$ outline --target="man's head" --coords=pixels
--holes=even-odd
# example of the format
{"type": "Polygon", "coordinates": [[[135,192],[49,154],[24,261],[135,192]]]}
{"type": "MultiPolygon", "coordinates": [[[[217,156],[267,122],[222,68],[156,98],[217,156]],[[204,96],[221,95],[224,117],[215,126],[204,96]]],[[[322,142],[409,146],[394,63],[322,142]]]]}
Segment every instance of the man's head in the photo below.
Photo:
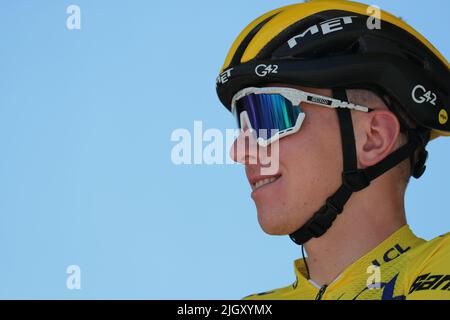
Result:
{"type": "MultiPolygon", "coordinates": [[[[297,133],[284,137],[276,143],[279,150],[279,173],[274,176],[277,180],[254,191],[253,196],[257,205],[259,221],[267,233],[286,234],[301,226],[290,238],[300,245],[314,237],[319,237],[329,229],[352,195],[368,187],[370,182],[393,181],[398,188],[389,190],[390,196],[401,202],[411,171],[416,178],[423,173],[425,155],[424,148],[431,130],[432,138],[450,133],[450,75],[448,62],[426,39],[401,19],[381,10],[377,14],[377,27],[369,28],[371,18],[369,6],[351,1],[321,0],[287,6],[269,12],[256,19],[240,34],[231,48],[217,80],[217,93],[222,103],[231,111],[234,97],[245,88],[267,86],[274,84],[302,88],[322,95],[369,106],[373,111],[369,113],[345,110],[337,111],[306,103],[301,106],[306,116],[303,126],[297,133]],[[367,91],[352,89],[343,94],[343,88],[368,88],[377,92],[378,96],[367,91]],[[416,130],[405,130],[405,125],[412,128],[417,124],[416,130]],[[395,110],[401,105],[403,111],[395,110]]],[[[251,183],[259,179],[258,173],[260,164],[246,166],[251,183]]],[[[237,161],[245,162],[259,156],[254,154],[248,154],[237,161]]]]}
{"type": "MultiPolygon", "coordinates": [[[[302,109],[306,116],[300,131],[278,141],[278,151],[279,171],[273,175],[278,179],[257,189],[252,184],[252,196],[258,211],[258,219],[262,228],[269,234],[290,234],[307,221],[311,216],[340,185],[343,165],[340,129],[337,114],[334,110],[312,104],[304,103],[302,109]]],[[[349,102],[369,107],[374,110],[369,113],[352,111],[358,159],[358,167],[364,169],[377,163],[405,143],[405,139],[400,132],[400,125],[397,118],[377,95],[367,90],[352,89],[348,91],[349,102]]],[[[233,146],[231,155],[235,161],[240,162],[246,166],[246,173],[251,185],[254,181],[268,178],[261,174],[262,160],[258,157],[272,152],[248,148],[240,155],[235,152],[240,139],[251,136],[243,132],[233,146]]],[[[407,160],[383,177],[398,185],[398,194],[388,196],[394,201],[401,201],[404,193],[409,173],[409,164],[407,160]]],[[[331,89],[295,87],[305,91],[325,96],[332,97],[331,89]]],[[[271,86],[285,86],[279,83],[271,86]]]]}

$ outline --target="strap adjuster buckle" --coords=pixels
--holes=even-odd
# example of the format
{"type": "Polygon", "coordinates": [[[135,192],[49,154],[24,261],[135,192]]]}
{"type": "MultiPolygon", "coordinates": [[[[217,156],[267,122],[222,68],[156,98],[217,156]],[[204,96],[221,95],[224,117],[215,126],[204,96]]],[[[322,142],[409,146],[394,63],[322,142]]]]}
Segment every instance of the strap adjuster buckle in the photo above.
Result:
{"type": "Polygon", "coordinates": [[[369,186],[370,185],[370,181],[367,176],[365,171],[362,169],[359,169],[355,170],[351,170],[343,172],[342,176],[343,184],[352,192],[356,192],[361,190],[369,186]]]}
{"type": "Polygon", "coordinates": [[[315,237],[319,237],[325,233],[329,229],[336,218],[338,214],[342,213],[343,209],[336,206],[332,203],[330,197],[324,206],[317,212],[313,216],[308,222],[306,226],[307,230],[315,237]]]}

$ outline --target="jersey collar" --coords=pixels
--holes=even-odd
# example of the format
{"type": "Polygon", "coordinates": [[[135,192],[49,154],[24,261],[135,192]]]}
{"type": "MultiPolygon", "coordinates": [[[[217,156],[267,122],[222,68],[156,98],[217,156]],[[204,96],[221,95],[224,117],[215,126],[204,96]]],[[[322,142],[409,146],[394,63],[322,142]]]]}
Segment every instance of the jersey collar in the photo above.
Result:
{"type": "MultiPolygon", "coordinates": [[[[407,224],[399,229],[373,249],[346,268],[342,274],[328,286],[331,287],[340,282],[351,279],[361,274],[362,273],[367,274],[367,270],[369,266],[374,265],[380,266],[394,260],[401,255],[426,241],[415,236],[407,224]]],[[[294,288],[313,285],[308,279],[305,264],[303,259],[294,260],[294,267],[297,280],[294,284],[294,288]]]]}

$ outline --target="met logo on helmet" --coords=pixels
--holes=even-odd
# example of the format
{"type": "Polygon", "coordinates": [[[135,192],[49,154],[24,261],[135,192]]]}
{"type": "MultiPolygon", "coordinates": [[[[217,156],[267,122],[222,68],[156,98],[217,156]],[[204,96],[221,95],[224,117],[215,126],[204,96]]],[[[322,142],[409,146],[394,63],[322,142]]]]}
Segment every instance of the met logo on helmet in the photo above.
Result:
{"type": "Polygon", "coordinates": [[[344,25],[353,23],[352,18],[356,18],[356,16],[347,16],[341,17],[331,19],[310,27],[302,33],[293,37],[288,40],[288,44],[291,49],[298,45],[298,39],[305,37],[309,33],[313,35],[320,32],[324,35],[334,32],[338,31],[343,30],[344,25]]]}
{"type": "Polygon", "coordinates": [[[232,73],[233,68],[229,68],[231,69],[228,69],[223,72],[217,77],[216,82],[218,84],[223,84],[227,82],[231,76],[231,71],[232,73]]]}

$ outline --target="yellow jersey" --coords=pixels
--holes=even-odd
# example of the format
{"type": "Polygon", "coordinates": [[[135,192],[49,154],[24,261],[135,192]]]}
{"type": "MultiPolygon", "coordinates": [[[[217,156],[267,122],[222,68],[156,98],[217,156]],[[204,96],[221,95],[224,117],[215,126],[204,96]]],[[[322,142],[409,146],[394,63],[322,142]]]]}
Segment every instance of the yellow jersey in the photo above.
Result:
{"type": "Polygon", "coordinates": [[[307,278],[307,273],[303,259],[296,260],[294,264],[296,279],[293,284],[282,288],[245,297],[244,300],[314,300],[381,300],[428,299],[450,299],[450,233],[436,238],[430,241],[426,241],[414,235],[409,226],[405,225],[368,253],[352,264],[335,280],[327,286],[320,287],[307,278]]]}

